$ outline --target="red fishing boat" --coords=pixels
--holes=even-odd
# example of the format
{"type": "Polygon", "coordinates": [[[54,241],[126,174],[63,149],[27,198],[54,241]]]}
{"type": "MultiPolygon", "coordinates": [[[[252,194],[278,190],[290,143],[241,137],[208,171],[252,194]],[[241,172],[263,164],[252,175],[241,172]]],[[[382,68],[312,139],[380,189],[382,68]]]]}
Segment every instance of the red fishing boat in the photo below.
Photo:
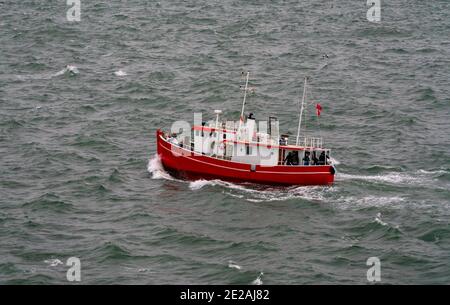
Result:
{"type": "MultiPolygon", "coordinates": [[[[278,121],[276,117],[269,117],[269,122],[259,122],[259,129],[252,113],[244,119],[244,109],[247,95],[249,74],[247,73],[244,90],[244,97],[240,120],[236,122],[220,120],[221,110],[215,110],[216,118],[209,122],[197,122],[191,129],[183,128],[183,132],[167,133],[158,129],[156,134],[157,140],[157,152],[164,168],[170,173],[178,177],[188,179],[218,179],[235,182],[245,182],[275,185],[328,185],[334,182],[335,168],[330,157],[330,149],[324,148],[322,138],[304,137],[300,138],[306,95],[307,78],[305,78],[303,97],[301,102],[297,136],[294,144],[289,144],[289,135],[279,134],[278,121]]],[[[317,116],[320,116],[321,106],[316,104],[317,116]]]]}

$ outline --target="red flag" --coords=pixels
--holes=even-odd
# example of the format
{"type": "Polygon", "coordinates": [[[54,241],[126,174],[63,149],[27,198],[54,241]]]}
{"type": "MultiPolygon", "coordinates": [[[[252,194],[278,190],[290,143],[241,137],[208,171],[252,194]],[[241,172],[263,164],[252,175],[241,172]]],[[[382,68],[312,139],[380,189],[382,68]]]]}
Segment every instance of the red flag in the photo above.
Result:
{"type": "Polygon", "coordinates": [[[317,116],[320,116],[322,108],[322,106],[318,103],[317,105],[316,103],[316,108],[317,116]]]}

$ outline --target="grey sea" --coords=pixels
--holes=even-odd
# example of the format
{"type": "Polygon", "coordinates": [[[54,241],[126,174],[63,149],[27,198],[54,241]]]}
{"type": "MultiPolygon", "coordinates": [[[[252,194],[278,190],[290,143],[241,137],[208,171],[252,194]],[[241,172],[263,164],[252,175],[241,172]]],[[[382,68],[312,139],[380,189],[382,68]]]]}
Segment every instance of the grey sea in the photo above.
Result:
{"type": "Polygon", "coordinates": [[[81,1],[79,22],[75,6],[62,1],[0,0],[0,284],[69,284],[67,260],[72,257],[79,258],[82,284],[370,284],[367,275],[372,257],[379,261],[381,284],[450,284],[450,3],[446,0],[382,1],[379,22],[369,22],[367,1],[231,0],[81,1]],[[271,114],[278,117],[282,131],[295,135],[303,77],[310,77],[309,101],[323,105],[319,124],[312,105],[307,113],[308,135],[321,135],[337,164],[336,182],[331,186],[295,187],[272,187],[214,181],[183,181],[170,177],[162,168],[156,156],[155,133],[158,128],[168,129],[177,120],[193,121],[193,112],[202,112],[205,119],[213,119],[215,109],[221,109],[226,118],[238,119],[242,100],[241,71],[250,71],[250,85],[256,89],[247,101],[246,112],[253,112],[258,120],[266,120],[271,114]]]}

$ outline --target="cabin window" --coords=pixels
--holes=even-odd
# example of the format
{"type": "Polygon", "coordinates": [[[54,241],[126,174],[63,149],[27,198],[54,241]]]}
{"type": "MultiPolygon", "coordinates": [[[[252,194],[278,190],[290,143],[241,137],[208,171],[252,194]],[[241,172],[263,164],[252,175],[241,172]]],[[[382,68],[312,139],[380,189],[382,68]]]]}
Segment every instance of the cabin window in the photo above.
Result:
{"type": "Polygon", "coordinates": [[[246,153],[247,155],[251,155],[252,152],[251,149],[250,145],[246,144],[246,153]]]}

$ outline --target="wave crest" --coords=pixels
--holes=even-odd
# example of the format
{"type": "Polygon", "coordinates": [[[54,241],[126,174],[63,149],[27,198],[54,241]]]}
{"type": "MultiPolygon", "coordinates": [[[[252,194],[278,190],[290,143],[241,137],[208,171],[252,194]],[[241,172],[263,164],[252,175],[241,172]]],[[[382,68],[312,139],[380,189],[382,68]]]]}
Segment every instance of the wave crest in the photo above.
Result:
{"type": "Polygon", "coordinates": [[[165,171],[161,162],[159,155],[155,154],[154,158],[149,159],[147,167],[148,172],[152,174],[152,178],[155,179],[161,179],[174,180],[174,179],[170,174],[165,171]]]}

